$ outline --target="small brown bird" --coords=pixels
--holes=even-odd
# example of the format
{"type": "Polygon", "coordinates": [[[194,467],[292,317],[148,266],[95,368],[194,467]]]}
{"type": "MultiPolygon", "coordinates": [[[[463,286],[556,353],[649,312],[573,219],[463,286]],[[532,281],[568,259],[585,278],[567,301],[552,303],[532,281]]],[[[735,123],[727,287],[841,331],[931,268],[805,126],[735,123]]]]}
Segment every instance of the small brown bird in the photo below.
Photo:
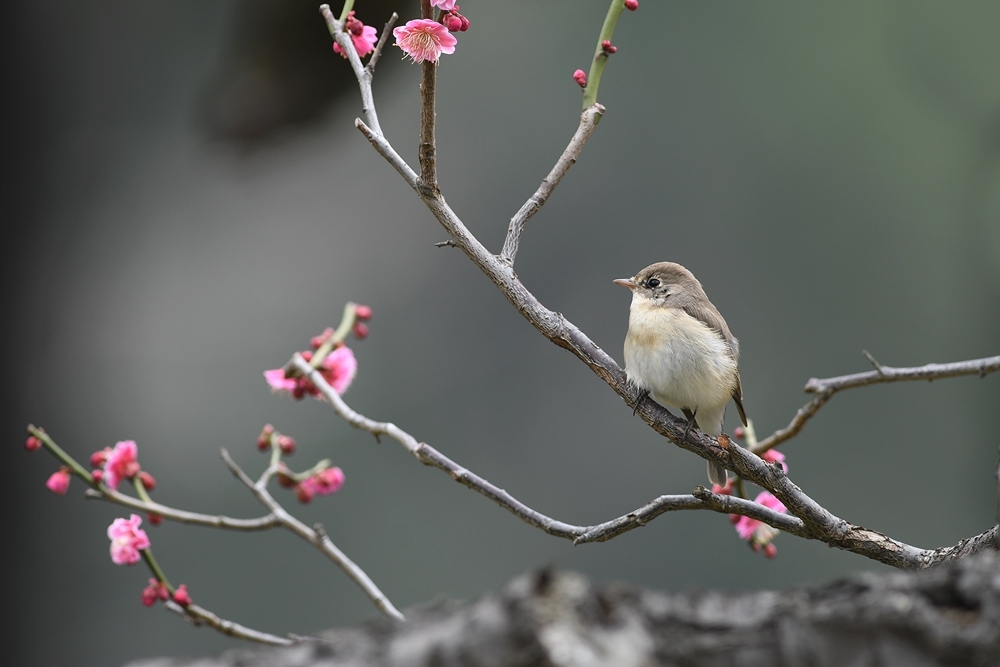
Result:
{"type": "MultiPolygon", "coordinates": [[[[624,352],[627,378],[661,405],[681,410],[688,420],[709,436],[722,434],[724,410],[731,399],[735,402],[743,425],[747,424],[738,369],[739,345],[719,311],[709,300],[700,282],[683,266],[670,262],[660,262],[646,267],[632,278],[613,280],[617,284],[630,288],[633,294],[624,352]]],[[[708,476],[713,483],[723,485],[727,483],[727,471],[720,464],[709,461],[708,476]]]]}

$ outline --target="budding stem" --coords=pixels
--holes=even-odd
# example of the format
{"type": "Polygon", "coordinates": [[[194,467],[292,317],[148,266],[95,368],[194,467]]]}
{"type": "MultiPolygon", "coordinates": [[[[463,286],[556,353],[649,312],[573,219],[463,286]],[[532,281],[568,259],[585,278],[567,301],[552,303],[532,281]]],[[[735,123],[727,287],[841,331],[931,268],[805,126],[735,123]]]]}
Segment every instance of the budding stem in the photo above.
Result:
{"type": "Polygon", "coordinates": [[[596,103],[598,89],[605,64],[609,54],[605,51],[603,43],[611,40],[617,21],[624,8],[624,0],[612,0],[597,42],[594,58],[591,66],[583,96],[583,108],[585,109],[596,103]]]}

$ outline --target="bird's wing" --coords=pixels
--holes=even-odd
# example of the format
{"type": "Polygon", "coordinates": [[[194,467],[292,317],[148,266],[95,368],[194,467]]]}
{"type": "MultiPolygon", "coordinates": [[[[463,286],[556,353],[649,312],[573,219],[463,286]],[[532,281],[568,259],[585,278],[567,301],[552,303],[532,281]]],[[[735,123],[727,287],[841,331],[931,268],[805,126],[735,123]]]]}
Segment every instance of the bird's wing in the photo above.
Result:
{"type": "MultiPolygon", "coordinates": [[[[728,345],[734,360],[738,361],[739,353],[739,344],[737,339],[733,337],[725,321],[715,307],[710,304],[708,307],[697,305],[689,305],[684,307],[684,311],[689,315],[705,324],[719,335],[728,345]]],[[[732,396],[743,424],[747,426],[747,420],[742,400],[743,396],[739,374],[737,369],[736,382],[732,396]]]]}

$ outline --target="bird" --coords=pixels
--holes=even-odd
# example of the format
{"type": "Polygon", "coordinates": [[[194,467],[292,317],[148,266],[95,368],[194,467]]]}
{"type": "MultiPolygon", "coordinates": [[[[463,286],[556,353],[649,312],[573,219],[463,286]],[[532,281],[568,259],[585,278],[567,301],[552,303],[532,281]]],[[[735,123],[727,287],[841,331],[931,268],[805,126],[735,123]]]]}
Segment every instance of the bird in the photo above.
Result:
{"type": "MultiPolygon", "coordinates": [[[[701,284],[689,270],[677,263],[659,262],[646,267],[630,278],[613,280],[632,291],[628,329],[624,345],[627,380],[660,405],[680,409],[688,420],[685,436],[693,424],[708,436],[721,435],[725,410],[730,400],[734,401],[743,425],[747,425],[741,382],[738,368],[739,344],[719,311],[708,298],[701,284]]],[[[712,483],[725,487],[729,475],[724,466],[714,461],[708,461],[708,477],[712,483]]]]}

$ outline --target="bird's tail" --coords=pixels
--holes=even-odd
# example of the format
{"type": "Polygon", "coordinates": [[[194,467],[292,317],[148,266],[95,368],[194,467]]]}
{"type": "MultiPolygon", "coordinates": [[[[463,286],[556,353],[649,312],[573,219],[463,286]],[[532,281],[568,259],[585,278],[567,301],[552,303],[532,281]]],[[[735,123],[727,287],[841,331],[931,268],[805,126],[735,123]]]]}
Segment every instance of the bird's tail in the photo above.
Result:
{"type": "Polygon", "coordinates": [[[708,477],[711,482],[720,486],[726,486],[728,479],[728,474],[726,468],[720,464],[714,461],[708,461],[708,477]]]}

